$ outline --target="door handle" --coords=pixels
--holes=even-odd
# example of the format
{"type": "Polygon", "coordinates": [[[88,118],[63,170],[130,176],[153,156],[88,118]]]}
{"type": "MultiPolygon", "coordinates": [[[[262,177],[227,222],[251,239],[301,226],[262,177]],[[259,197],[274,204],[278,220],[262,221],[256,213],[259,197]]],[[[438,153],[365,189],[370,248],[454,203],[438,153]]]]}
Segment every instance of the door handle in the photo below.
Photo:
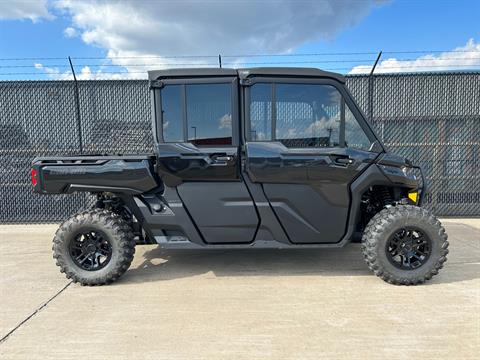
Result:
{"type": "Polygon", "coordinates": [[[345,166],[347,166],[353,163],[354,161],[352,158],[348,157],[335,157],[334,159],[334,163],[338,165],[345,166]]]}
{"type": "Polygon", "coordinates": [[[233,156],[225,156],[222,155],[218,156],[212,156],[211,159],[210,166],[228,166],[228,162],[232,160],[233,160],[233,156]]]}
{"type": "Polygon", "coordinates": [[[214,161],[223,162],[227,162],[232,160],[234,158],[231,156],[218,156],[213,158],[214,161]]]}

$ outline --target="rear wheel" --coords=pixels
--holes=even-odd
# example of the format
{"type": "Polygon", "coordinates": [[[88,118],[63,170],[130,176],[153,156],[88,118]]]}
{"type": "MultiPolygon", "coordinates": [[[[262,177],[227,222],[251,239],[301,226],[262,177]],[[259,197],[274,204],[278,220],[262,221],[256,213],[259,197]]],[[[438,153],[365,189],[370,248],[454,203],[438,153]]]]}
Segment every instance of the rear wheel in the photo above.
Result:
{"type": "Polygon", "coordinates": [[[61,272],[65,273],[67,278],[71,279],[75,282],[79,282],[83,285],[101,285],[110,283],[118,279],[128,268],[133,260],[135,243],[133,234],[130,225],[118,215],[108,210],[95,209],[90,211],[86,211],[75,215],[63,223],[57,231],[53,241],[53,250],[56,263],[60,268],[61,272]]]}
{"type": "Polygon", "coordinates": [[[414,285],[422,283],[438,273],[446,260],[448,249],[447,233],[437,218],[430,212],[417,206],[405,205],[399,205],[384,209],[372,218],[365,229],[362,239],[362,250],[368,266],[377,276],[390,283],[400,285],[414,285]]]}

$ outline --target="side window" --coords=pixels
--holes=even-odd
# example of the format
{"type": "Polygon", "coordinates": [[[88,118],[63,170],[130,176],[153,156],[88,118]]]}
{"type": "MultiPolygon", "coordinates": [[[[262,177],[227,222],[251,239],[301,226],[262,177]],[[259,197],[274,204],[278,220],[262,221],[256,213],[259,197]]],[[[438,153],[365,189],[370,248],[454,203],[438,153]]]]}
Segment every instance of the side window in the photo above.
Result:
{"type": "Polygon", "coordinates": [[[232,89],[231,84],[194,84],[192,85],[186,85],[186,106],[188,137],[188,141],[198,145],[232,145],[232,89]]]}
{"type": "Polygon", "coordinates": [[[348,147],[368,151],[371,146],[371,142],[363,130],[338,90],[333,85],[313,84],[281,83],[258,83],[251,86],[250,91],[250,134],[248,134],[250,141],[279,141],[288,147],[297,148],[348,147]],[[343,127],[346,135],[343,137],[343,127]]]}
{"type": "Polygon", "coordinates": [[[276,89],[276,125],[275,138],[288,147],[334,147],[339,146],[340,132],[341,95],[333,86],[327,85],[303,84],[277,84],[276,89]]]}
{"type": "Polygon", "coordinates": [[[161,94],[162,106],[162,124],[163,138],[165,142],[183,142],[183,132],[182,107],[181,101],[182,97],[182,85],[166,85],[161,94]]]}
{"type": "Polygon", "coordinates": [[[250,94],[250,138],[254,141],[260,141],[271,140],[272,127],[271,129],[272,121],[272,85],[260,83],[252,86],[250,94]]]}
{"type": "Polygon", "coordinates": [[[372,144],[359,124],[355,117],[351,111],[348,106],[345,106],[345,146],[347,147],[354,148],[366,151],[369,151],[372,144]]]}
{"type": "Polygon", "coordinates": [[[208,84],[167,85],[161,90],[162,124],[163,142],[182,142],[186,140],[197,145],[232,145],[232,116],[233,108],[231,83],[214,83],[208,84]],[[184,135],[184,128],[188,130],[184,135]]]}

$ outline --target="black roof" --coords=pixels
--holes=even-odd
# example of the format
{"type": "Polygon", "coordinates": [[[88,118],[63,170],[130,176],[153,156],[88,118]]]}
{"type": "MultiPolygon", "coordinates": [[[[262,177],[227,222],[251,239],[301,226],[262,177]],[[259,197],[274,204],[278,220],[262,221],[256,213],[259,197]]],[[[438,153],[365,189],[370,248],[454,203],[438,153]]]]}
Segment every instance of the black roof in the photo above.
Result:
{"type": "Polygon", "coordinates": [[[285,76],[308,77],[323,77],[332,78],[341,82],[344,83],[345,79],[343,75],[336,73],[325,71],[315,68],[282,67],[262,67],[260,68],[252,68],[238,69],[238,74],[241,79],[247,78],[251,76],[285,76]]]}
{"type": "Polygon", "coordinates": [[[160,70],[148,71],[149,80],[153,80],[173,78],[192,77],[199,77],[222,76],[237,76],[237,72],[235,69],[223,68],[172,68],[174,69],[160,70]]]}
{"type": "Polygon", "coordinates": [[[242,69],[220,68],[183,68],[163,70],[148,71],[149,80],[154,80],[174,78],[202,77],[229,76],[239,76],[240,79],[244,79],[252,76],[285,76],[308,77],[323,77],[332,78],[343,83],[345,82],[345,78],[341,74],[325,71],[315,68],[280,67],[264,67],[260,68],[248,68],[242,69]]]}

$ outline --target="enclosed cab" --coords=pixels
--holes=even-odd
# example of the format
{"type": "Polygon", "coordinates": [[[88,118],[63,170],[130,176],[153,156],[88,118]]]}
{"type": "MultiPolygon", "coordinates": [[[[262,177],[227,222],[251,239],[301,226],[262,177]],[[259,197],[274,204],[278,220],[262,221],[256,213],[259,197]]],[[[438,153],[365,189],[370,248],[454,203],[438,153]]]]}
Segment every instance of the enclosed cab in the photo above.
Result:
{"type": "MultiPolygon", "coordinates": [[[[137,241],[159,244],[166,248],[276,248],[339,247],[355,239],[363,239],[363,250],[369,266],[385,280],[396,283],[419,283],[432,276],[444,262],[448,244],[444,230],[431,214],[419,207],[425,190],[420,170],[406,159],[387,152],[345,86],[345,79],[340,75],[315,69],[295,68],[257,68],[253,69],[175,69],[149,72],[152,102],[152,126],[156,151],[152,156],[124,159],[88,159],[89,165],[81,158],[70,164],[59,158],[40,159],[33,164],[40,181],[35,188],[40,192],[89,191],[98,194],[96,217],[112,216],[128,225],[137,241]],[[103,177],[97,175],[114,166],[118,166],[103,177]]],[[[78,237],[76,253],[88,266],[103,264],[109,256],[97,254],[87,238],[78,237]],[[90,246],[90,253],[81,252],[90,246]]],[[[109,282],[93,275],[79,280],[87,283],[109,282]]],[[[93,221],[89,211],[83,216],[86,223],[93,221]]],[[[56,243],[67,241],[59,233],[56,243]]]]}

